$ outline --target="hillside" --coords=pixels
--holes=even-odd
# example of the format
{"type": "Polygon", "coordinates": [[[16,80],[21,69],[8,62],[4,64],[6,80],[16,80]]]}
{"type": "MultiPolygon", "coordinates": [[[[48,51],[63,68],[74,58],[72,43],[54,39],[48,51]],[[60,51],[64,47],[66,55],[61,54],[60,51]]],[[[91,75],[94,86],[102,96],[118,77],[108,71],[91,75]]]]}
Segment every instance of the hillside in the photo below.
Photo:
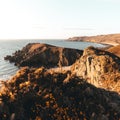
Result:
{"type": "Polygon", "coordinates": [[[120,120],[120,58],[117,56],[107,51],[101,50],[93,47],[89,47],[83,50],[85,51],[80,51],[69,49],[65,52],[69,53],[69,54],[65,54],[65,53],[63,48],[55,47],[43,44],[33,44],[29,44],[21,50],[14,53],[13,56],[9,56],[11,61],[19,65],[21,62],[21,60],[26,61],[25,67],[22,67],[11,79],[4,81],[0,81],[0,120],[120,120]],[[72,65],[66,64],[67,66],[63,66],[56,67],[57,64],[53,64],[49,69],[43,61],[47,61],[47,65],[52,64],[54,60],[58,57],[58,62],[60,54],[64,58],[65,62],[69,56],[73,57],[76,52],[76,59],[72,65]],[[48,55],[54,55],[54,59],[48,62],[48,59],[50,59],[50,56],[44,57],[48,55]],[[38,63],[42,63],[43,67],[39,67],[38,63]],[[30,60],[34,64],[28,64],[30,60]],[[23,59],[17,59],[21,57],[23,59]],[[35,62],[37,64],[34,66],[35,62]]]}
{"type": "Polygon", "coordinates": [[[70,73],[68,71],[63,73],[54,73],[48,72],[44,67],[36,69],[25,67],[16,73],[16,74],[12,79],[6,82],[4,82],[0,92],[0,116],[1,120],[119,120],[120,116],[120,97],[117,93],[98,88],[86,82],[86,81],[75,76],[67,77],[70,73]],[[68,80],[66,83],[66,76],[68,80]]]}
{"type": "Polygon", "coordinates": [[[106,50],[118,56],[119,58],[120,56],[120,45],[119,45],[112,47],[106,50]]]}
{"type": "Polygon", "coordinates": [[[120,44],[120,34],[109,34],[107,35],[103,35],[91,36],[87,36],[73,37],[68,39],[68,40],[73,41],[83,41],[92,42],[101,43],[105,44],[116,45],[120,44]]]}

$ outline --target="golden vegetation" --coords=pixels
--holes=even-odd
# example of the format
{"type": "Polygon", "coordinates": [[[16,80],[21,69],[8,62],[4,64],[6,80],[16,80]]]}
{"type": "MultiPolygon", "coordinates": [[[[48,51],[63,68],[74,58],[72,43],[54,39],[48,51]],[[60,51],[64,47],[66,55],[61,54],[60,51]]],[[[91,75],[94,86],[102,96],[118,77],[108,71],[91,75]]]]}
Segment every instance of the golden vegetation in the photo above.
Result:
{"type": "Polygon", "coordinates": [[[120,56],[120,45],[116,45],[118,46],[111,47],[108,49],[106,50],[118,56],[119,58],[120,56]]]}
{"type": "Polygon", "coordinates": [[[76,119],[84,120],[97,119],[101,117],[101,119],[105,119],[118,120],[120,117],[120,110],[119,95],[115,93],[111,92],[101,89],[99,89],[79,78],[73,75],[67,75],[71,73],[70,72],[58,73],[52,73],[44,68],[33,69],[29,69],[28,67],[21,69],[18,73],[22,76],[18,75],[14,76],[11,80],[4,83],[5,84],[0,93],[0,116],[1,120],[19,120],[19,118],[22,120],[43,120],[47,119],[52,120],[56,119],[59,120],[74,120],[72,119],[78,120],[76,119]],[[67,76],[69,80],[66,82],[64,82],[67,76]],[[39,77],[36,77],[36,74],[39,74],[39,77]]]}

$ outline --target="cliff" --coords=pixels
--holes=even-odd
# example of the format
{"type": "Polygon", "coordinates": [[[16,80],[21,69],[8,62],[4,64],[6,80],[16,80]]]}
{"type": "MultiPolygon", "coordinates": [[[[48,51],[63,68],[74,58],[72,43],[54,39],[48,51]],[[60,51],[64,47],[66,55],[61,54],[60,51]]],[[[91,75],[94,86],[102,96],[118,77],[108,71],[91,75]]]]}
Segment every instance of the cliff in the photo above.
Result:
{"type": "Polygon", "coordinates": [[[68,40],[73,41],[79,41],[92,42],[101,43],[105,44],[116,45],[120,44],[120,34],[109,34],[107,35],[103,35],[91,36],[87,36],[73,37],[68,39],[68,40]]]}
{"type": "Polygon", "coordinates": [[[83,55],[80,59],[75,62],[72,67],[71,70],[75,75],[85,79],[90,83],[96,86],[97,87],[105,88],[110,90],[114,90],[120,93],[119,84],[120,86],[120,58],[111,53],[101,50],[97,49],[93,47],[89,47],[84,50],[83,55]]]}
{"type": "Polygon", "coordinates": [[[14,65],[21,66],[29,66],[36,67],[43,66],[48,67],[63,66],[67,66],[73,64],[76,60],[77,59],[82,55],[83,51],[81,50],[72,49],[59,47],[54,46],[45,44],[35,43],[31,43],[27,45],[21,50],[19,50],[12,54],[14,55],[11,56],[9,55],[5,57],[5,60],[10,60],[8,61],[13,62],[16,64],[14,65]]]}

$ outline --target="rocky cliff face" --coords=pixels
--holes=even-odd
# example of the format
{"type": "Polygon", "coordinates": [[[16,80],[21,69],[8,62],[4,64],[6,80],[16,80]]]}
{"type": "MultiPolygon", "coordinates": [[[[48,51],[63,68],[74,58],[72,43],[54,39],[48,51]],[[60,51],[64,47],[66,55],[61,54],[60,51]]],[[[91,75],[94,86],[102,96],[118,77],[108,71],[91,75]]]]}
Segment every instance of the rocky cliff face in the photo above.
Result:
{"type": "Polygon", "coordinates": [[[101,89],[99,89],[79,78],[75,76],[68,77],[70,73],[71,72],[67,71],[63,73],[53,73],[49,71],[42,67],[37,69],[35,68],[24,67],[19,71],[16,74],[11,80],[1,83],[3,84],[1,89],[0,90],[0,119],[3,120],[69,120],[67,119],[74,120],[119,120],[120,116],[120,97],[117,93],[111,92],[101,89]],[[66,79],[67,77],[68,81],[66,83],[66,79]]]}
{"type": "Polygon", "coordinates": [[[35,43],[31,43],[27,45],[21,50],[17,51],[11,56],[7,56],[6,55],[5,60],[10,60],[8,61],[13,62],[16,64],[14,65],[21,66],[31,66],[35,67],[42,66],[48,67],[63,66],[67,66],[73,64],[76,60],[77,59],[81,56],[83,52],[80,50],[65,48],[57,47],[45,44],[35,43]]]}
{"type": "Polygon", "coordinates": [[[102,79],[102,77],[106,74],[111,74],[109,75],[113,74],[118,73],[120,72],[120,58],[111,53],[96,49],[92,47],[89,47],[85,49],[83,53],[83,56],[78,60],[77,61],[72,67],[72,71],[78,76],[88,80],[88,81],[96,86],[100,86],[102,79]]]}

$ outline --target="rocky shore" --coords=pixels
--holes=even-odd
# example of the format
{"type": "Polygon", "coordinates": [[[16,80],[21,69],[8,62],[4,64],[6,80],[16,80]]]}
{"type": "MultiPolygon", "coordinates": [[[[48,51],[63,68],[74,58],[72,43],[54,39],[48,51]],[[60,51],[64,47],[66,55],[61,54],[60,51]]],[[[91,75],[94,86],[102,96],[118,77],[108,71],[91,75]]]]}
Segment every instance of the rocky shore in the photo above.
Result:
{"type": "Polygon", "coordinates": [[[16,52],[11,56],[4,57],[5,59],[15,63],[15,64],[19,66],[23,66],[10,80],[4,81],[0,81],[2,86],[0,90],[0,120],[62,120],[120,120],[120,58],[114,54],[108,51],[101,50],[93,47],[89,47],[82,51],[73,49],[61,48],[43,44],[33,43],[26,46],[21,50],[16,52]],[[56,68],[54,67],[59,66],[56,68]]]}

